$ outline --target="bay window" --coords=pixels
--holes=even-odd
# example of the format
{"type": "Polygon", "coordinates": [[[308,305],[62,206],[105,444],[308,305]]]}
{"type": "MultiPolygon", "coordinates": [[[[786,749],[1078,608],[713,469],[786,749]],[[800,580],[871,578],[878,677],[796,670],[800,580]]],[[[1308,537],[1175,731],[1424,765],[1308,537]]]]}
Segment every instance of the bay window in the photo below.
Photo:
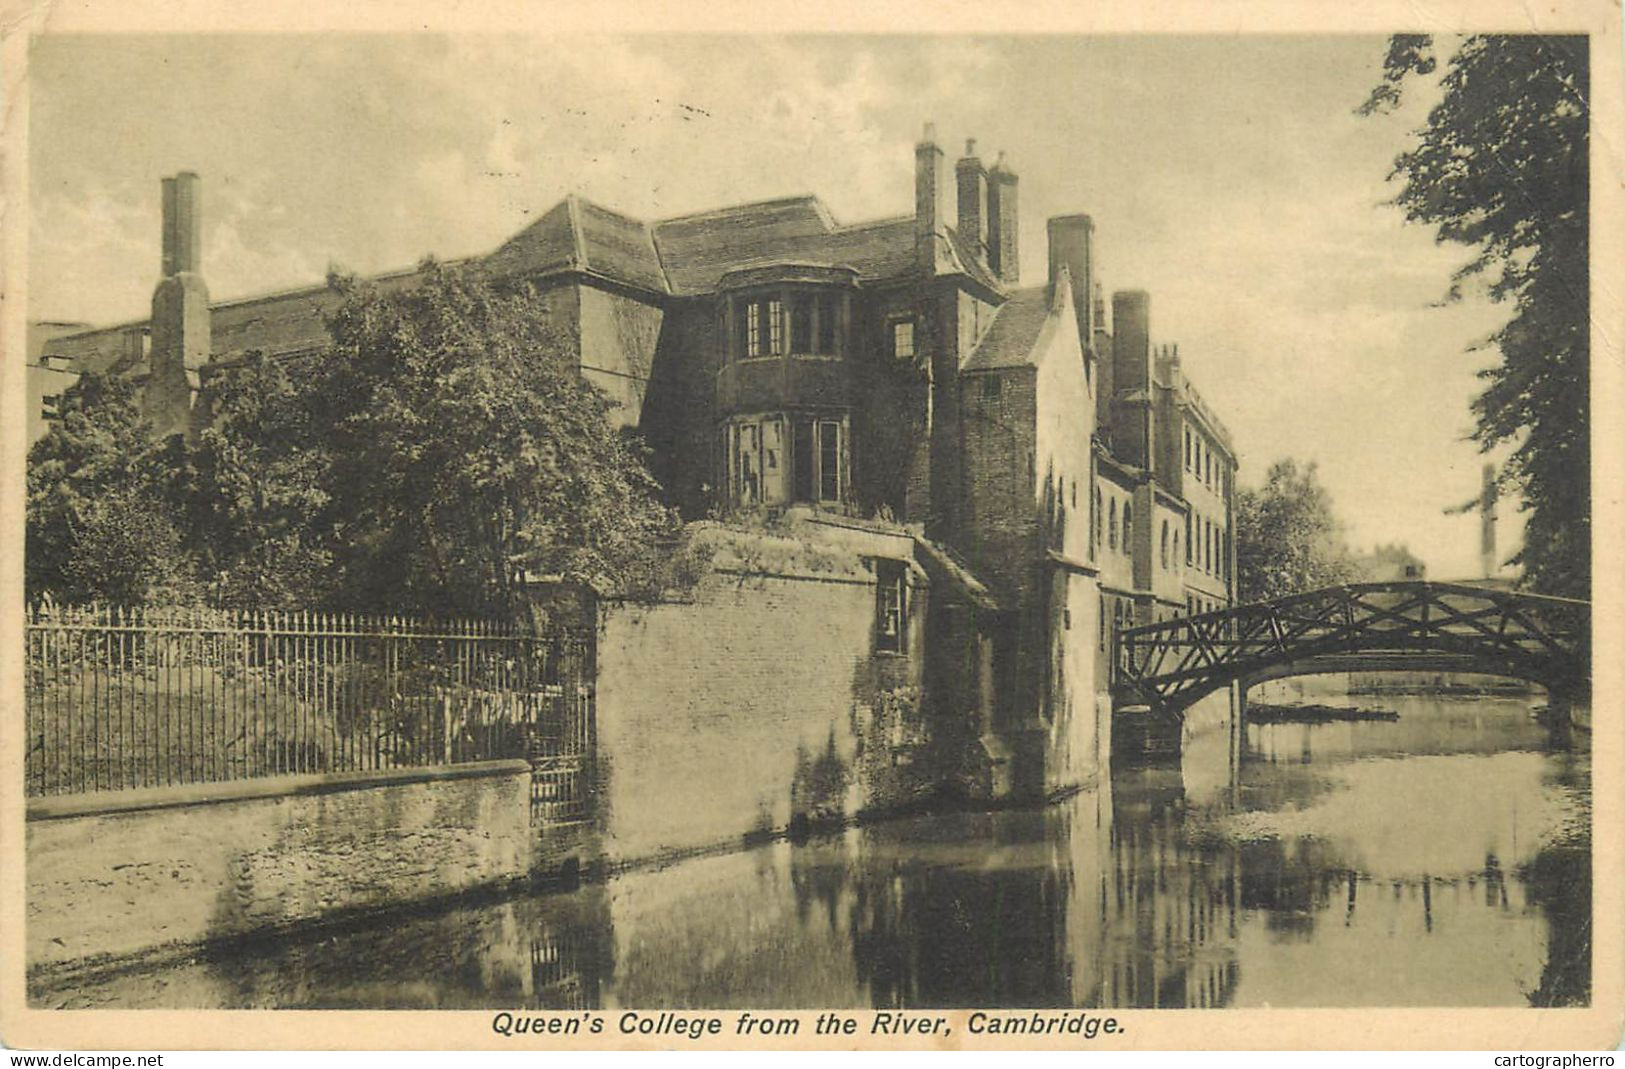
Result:
{"type": "Polygon", "coordinates": [[[787,504],[792,502],[838,504],[845,500],[847,450],[845,420],[795,415],[774,414],[739,418],[729,422],[722,433],[727,469],[725,473],[728,503],[735,507],[787,504]]]}

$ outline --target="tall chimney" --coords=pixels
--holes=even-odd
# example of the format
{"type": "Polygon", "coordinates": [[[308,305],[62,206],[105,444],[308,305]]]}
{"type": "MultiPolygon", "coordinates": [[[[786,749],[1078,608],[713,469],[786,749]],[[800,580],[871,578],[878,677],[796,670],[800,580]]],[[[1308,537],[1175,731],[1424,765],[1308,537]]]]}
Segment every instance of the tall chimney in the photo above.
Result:
{"type": "Polygon", "coordinates": [[[1498,570],[1496,543],[1496,508],[1498,493],[1494,464],[1485,464],[1482,473],[1482,486],[1480,502],[1481,537],[1481,561],[1484,578],[1493,578],[1498,570]]]}
{"type": "Polygon", "coordinates": [[[162,179],[163,203],[162,276],[166,278],[185,272],[201,272],[200,180],[196,174],[188,171],[162,179]]]}
{"type": "Polygon", "coordinates": [[[1143,290],[1117,291],[1112,296],[1113,350],[1112,450],[1115,454],[1130,464],[1149,469],[1153,464],[1152,442],[1154,437],[1152,422],[1151,355],[1149,336],[1149,295],[1143,290]]]}
{"type": "Polygon", "coordinates": [[[211,325],[208,293],[201,274],[200,179],[190,171],[162,179],[162,277],[154,291],[150,327],[149,374],[143,396],[143,410],[160,438],[191,431],[191,413],[198,386],[198,370],[211,356],[211,325]]]}
{"type": "Polygon", "coordinates": [[[987,174],[976,152],[975,140],[966,141],[965,156],[956,163],[957,188],[958,230],[961,238],[971,243],[977,254],[986,259],[988,248],[986,224],[988,192],[987,174]]]}
{"type": "Polygon", "coordinates": [[[1094,269],[1092,243],[1093,225],[1090,215],[1079,214],[1050,218],[1047,225],[1050,286],[1055,285],[1062,265],[1066,266],[1070,275],[1073,289],[1073,305],[1080,344],[1085,352],[1091,351],[1093,344],[1093,315],[1094,269]]]}
{"type": "Polygon", "coordinates": [[[917,265],[923,275],[929,276],[937,274],[938,242],[949,217],[946,208],[946,189],[944,179],[944,154],[935,142],[936,132],[934,123],[926,123],[921,141],[916,145],[916,197],[915,230],[917,265]]]}
{"type": "Polygon", "coordinates": [[[1149,294],[1142,290],[1116,291],[1112,297],[1114,377],[1118,391],[1148,388],[1150,381],[1149,294]]]}
{"type": "Polygon", "coordinates": [[[1009,169],[1002,151],[987,177],[986,226],[989,268],[1006,284],[1015,285],[1019,280],[1017,176],[1009,169]]]}

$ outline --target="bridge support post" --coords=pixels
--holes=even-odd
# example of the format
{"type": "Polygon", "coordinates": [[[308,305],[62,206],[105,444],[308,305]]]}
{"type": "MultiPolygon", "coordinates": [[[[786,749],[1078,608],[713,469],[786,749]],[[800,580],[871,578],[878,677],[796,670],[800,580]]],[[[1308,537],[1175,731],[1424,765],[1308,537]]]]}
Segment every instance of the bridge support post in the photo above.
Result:
{"type": "Polygon", "coordinates": [[[1549,741],[1554,748],[1566,748],[1572,745],[1574,724],[1572,699],[1567,695],[1553,690],[1548,697],[1548,703],[1542,718],[1548,731],[1549,741]]]}
{"type": "Polygon", "coordinates": [[[1182,758],[1183,722],[1178,715],[1157,711],[1146,705],[1119,706],[1113,715],[1112,736],[1112,762],[1115,767],[1135,768],[1171,764],[1177,766],[1182,758]]]}

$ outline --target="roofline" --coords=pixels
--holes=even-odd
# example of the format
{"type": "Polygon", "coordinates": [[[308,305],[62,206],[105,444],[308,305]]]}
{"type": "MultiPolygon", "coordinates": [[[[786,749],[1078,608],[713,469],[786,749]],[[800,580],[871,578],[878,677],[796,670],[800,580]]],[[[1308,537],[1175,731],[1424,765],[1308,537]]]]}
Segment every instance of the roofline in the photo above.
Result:
{"type": "Polygon", "coordinates": [[[653,220],[648,225],[657,226],[680,222],[699,221],[751,208],[759,208],[771,205],[785,205],[798,202],[809,201],[815,205],[820,214],[833,230],[837,225],[831,214],[816,194],[804,193],[754,201],[732,204],[690,213],[653,220]]]}

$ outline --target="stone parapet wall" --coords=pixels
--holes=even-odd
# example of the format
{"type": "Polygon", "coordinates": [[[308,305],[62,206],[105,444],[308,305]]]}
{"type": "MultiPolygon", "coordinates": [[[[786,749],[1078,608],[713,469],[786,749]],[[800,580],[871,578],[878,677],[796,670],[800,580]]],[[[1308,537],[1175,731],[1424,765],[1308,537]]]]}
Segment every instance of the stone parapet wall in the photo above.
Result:
{"type": "Polygon", "coordinates": [[[31,800],[28,808],[26,940],[30,968],[79,959],[132,954],[166,944],[193,943],[450,896],[525,878],[530,872],[529,767],[525,761],[494,761],[433,768],[367,773],[305,775],[31,800]]]}

